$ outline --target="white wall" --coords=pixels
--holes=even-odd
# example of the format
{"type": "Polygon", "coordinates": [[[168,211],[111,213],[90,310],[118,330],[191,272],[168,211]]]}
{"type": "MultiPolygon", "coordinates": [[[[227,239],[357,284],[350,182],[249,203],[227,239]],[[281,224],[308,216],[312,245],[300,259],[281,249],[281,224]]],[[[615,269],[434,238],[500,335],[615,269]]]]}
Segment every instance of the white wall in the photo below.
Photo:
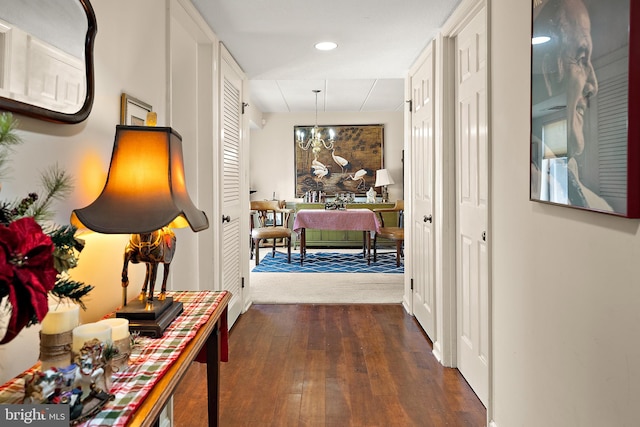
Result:
{"type": "MultiPolygon", "coordinates": [[[[634,425],[640,417],[640,345],[636,339],[640,334],[640,250],[639,221],[539,204],[528,201],[530,2],[505,0],[491,0],[490,10],[492,131],[492,263],[493,366],[492,417],[498,427],[634,425]]],[[[22,197],[38,185],[38,171],[57,161],[77,178],[75,194],[68,202],[57,206],[59,224],[67,222],[72,209],[88,205],[101,189],[108,166],[115,129],[119,119],[119,97],[122,90],[153,105],[164,125],[166,100],[165,9],[158,0],[92,0],[99,23],[95,49],[96,67],[96,98],[90,118],[79,125],[58,125],[21,117],[20,129],[26,143],[17,149],[12,161],[12,181],[3,182],[0,198],[22,197]]],[[[313,123],[313,113],[265,115],[265,130],[251,132],[251,185],[258,190],[253,199],[270,198],[274,190],[279,198],[293,199],[293,125],[313,123]]],[[[75,278],[95,285],[82,320],[91,322],[120,304],[120,269],[126,236],[90,235],[86,236],[87,244],[78,268],[72,271],[75,278]]],[[[322,121],[345,124],[385,123],[385,161],[398,183],[401,172],[402,113],[321,114],[322,121]]],[[[33,345],[23,345],[0,361],[0,373],[11,376],[37,360],[37,339],[33,345]],[[23,367],[7,366],[6,359],[22,362],[23,367]]],[[[399,197],[400,185],[389,186],[391,200],[399,197]]],[[[8,346],[0,346],[6,356],[8,346]]]]}
{"type": "MultiPolygon", "coordinates": [[[[263,129],[251,129],[250,158],[250,187],[258,192],[252,195],[252,200],[272,199],[274,191],[277,199],[292,201],[295,196],[294,131],[295,125],[313,125],[315,121],[315,112],[309,113],[276,113],[263,115],[263,129]]],[[[372,113],[342,113],[328,112],[319,113],[318,124],[328,123],[337,125],[344,124],[384,124],[384,165],[390,172],[396,184],[388,186],[390,200],[403,199],[402,169],[403,131],[403,112],[372,113]]]]}
{"type": "MultiPolygon", "coordinates": [[[[60,224],[67,224],[72,209],[84,207],[94,200],[102,189],[108,169],[116,126],[120,119],[120,95],[123,91],[152,105],[158,113],[158,125],[165,125],[166,91],[166,9],[163,2],[155,0],[92,0],[98,23],[98,31],[95,43],[95,102],[88,120],[76,125],[55,124],[19,116],[19,131],[25,142],[11,158],[11,180],[2,183],[1,199],[21,198],[38,188],[40,171],[57,162],[75,177],[75,192],[67,201],[56,206],[57,215],[55,221],[60,224]]],[[[81,322],[94,321],[117,307],[121,301],[120,277],[123,252],[128,236],[118,235],[107,236],[93,233],[85,236],[87,244],[81,255],[79,267],[71,271],[73,278],[92,284],[95,288],[86,300],[88,311],[81,313],[81,322]]],[[[0,346],[0,383],[32,365],[38,358],[37,329],[28,332],[34,339],[17,341],[15,346],[0,346]]],[[[142,265],[131,266],[129,296],[137,293],[144,277],[142,265]]]]}
{"type": "Polygon", "coordinates": [[[492,419],[498,427],[529,426],[636,426],[640,415],[640,343],[637,338],[640,334],[640,250],[639,221],[535,203],[528,200],[529,178],[529,115],[530,35],[531,1],[491,0],[490,19],[492,163],[492,263],[493,361],[492,419]]]}

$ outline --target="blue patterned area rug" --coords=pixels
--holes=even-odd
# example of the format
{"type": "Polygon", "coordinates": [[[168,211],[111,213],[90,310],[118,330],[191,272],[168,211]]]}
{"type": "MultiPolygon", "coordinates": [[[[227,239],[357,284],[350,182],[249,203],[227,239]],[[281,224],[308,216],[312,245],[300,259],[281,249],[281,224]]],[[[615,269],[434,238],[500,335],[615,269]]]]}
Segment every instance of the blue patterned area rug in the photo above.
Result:
{"type": "Polygon", "coordinates": [[[395,252],[378,252],[377,262],[373,262],[373,253],[371,256],[371,264],[367,266],[367,261],[363,257],[361,253],[342,253],[326,252],[308,253],[302,266],[300,264],[300,257],[299,253],[292,253],[291,260],[291,264],[287,263],[287,253],[276,252],[274,259],[269,251],[261,261],[259,265],[253,268],[252,272],[291,273],[302,273],[306,272],[317,273],[404,273],[404,267],[402,261],[400,267],[396,267],[395,252]]]}

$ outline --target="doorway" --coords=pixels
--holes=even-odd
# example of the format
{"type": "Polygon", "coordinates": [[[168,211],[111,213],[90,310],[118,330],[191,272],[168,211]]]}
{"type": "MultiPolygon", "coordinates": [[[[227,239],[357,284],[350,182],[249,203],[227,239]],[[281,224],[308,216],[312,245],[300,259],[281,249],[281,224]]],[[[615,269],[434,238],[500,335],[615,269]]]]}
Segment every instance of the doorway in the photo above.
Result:
{"type": "MultiPolygon", "coordinates": [[[[434,344],[434,354],[444,366],[458,367],[483,403],[487,406],[489,375],[489,258],[490,254],[488,222],[489,189],[488,180],[489,146],[488,142],[487,55],[486,7],[482,0],[470,0],[459,7],[445,25],[440,36],[428,47],[409,75],[425,87],[425,69],[432,72],[435,84],[427,86],[433,95],[428,100],[434,104],[433,124],[417,133],[414,129],[424,121],[415,110],[412,114],[411,158],[415,163],[418,147],[433,154],[433,169],[423,167],[424,159],[419,165],[411,164],[412,176],[410,186],[413,204],[410,214],[413,226],[412,235],[421,235],[421,219],[432,219],[431,239],[416,239],[415,244],[426,246],[412,253],[411,272],[414,285],[411,293],[412,311],[434,344]],[[434,169],[433,216],[416,199],[422,182],[427,180],[422,174],[434,169]],[[423,310],[426,286],[415,286],[415,283],[430,283],[419,266],[432,264],[435,283],[430,311],[423,310]],[[433,133],[434,148],[430,149],[426,138],[420,135],[433,133]],[[431,66],[430,52],[435,52],[431,66]]],[[[415,106],[414,89],[411,100],[415,106]]]]}

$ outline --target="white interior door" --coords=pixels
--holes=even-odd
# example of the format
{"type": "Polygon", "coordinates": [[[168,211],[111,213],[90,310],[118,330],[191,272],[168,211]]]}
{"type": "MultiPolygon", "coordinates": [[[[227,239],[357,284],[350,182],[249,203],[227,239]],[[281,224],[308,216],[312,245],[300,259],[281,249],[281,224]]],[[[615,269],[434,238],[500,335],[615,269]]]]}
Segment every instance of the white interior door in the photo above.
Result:
{"type": "Polygon", "coordinates": [[[425,59],[411,78],[412,98],[411,135],[412,187],[412,234],[411,238],[412,252],[413,300],[414,315],[432,341],[436,343],[436,311],[434,271],[434,229],[433,225],[434,191],[434,109],[433,105],[434,85],[434,60],[431,47],[427,47],[425,59]]]}
{"type": "Polygon", "coordinates": [[[243,234],[242,218],[243,194],[248,198],[249,191],[242,177],[243,163],[243,117],[242,113],[243,91],[242,76],[239,69],[226,49],[222,45],[221,50],[220,101],[220,108],[221,148],[219,170],[221,174],[221,186],[219,194],[220,211],[223,217],[214,219],[222,222],[222,238],[220,244],[221,267],[220,271],[222,288],[230,291],[232,295],[228,308],[229,325],[233,324],[243,310],[244,301],[241,263],[244,258],[240,252],[241,247],[246,250],[247,237],[243,234]]]}
{"type": "Polygon", "coordinates": [[[458,34],[456,42],[456,76],[457,80],[456,137],[457,224],[456,228],[457,298],[458,368],[486,407],[488,397],[488,277],[489,255],[487,237],[488,213],[488,149],[487,126],[487,64],[486,13],[484,7],[458,34]]]}

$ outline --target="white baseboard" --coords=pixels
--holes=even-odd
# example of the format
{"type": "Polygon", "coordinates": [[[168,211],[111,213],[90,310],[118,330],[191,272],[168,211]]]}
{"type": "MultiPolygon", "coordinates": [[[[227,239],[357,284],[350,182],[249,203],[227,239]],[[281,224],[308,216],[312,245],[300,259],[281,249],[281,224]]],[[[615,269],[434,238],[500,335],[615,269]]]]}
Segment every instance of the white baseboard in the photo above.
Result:
{"type": "Polygon", "coordinates": [[[441,346],[439,341],[437,341],[433,343],[433,348],[432,353],[436,359],[436,360],[442,364],[442,355],[441,346]]]}
{"type": "Polygon", "coordinates": [[[410,300],[407,297],[405,293],[403,296],[402,303],[403,307],[404,307],[406,312],[410,315],[413,315],[412,305],[410,300]]]}

